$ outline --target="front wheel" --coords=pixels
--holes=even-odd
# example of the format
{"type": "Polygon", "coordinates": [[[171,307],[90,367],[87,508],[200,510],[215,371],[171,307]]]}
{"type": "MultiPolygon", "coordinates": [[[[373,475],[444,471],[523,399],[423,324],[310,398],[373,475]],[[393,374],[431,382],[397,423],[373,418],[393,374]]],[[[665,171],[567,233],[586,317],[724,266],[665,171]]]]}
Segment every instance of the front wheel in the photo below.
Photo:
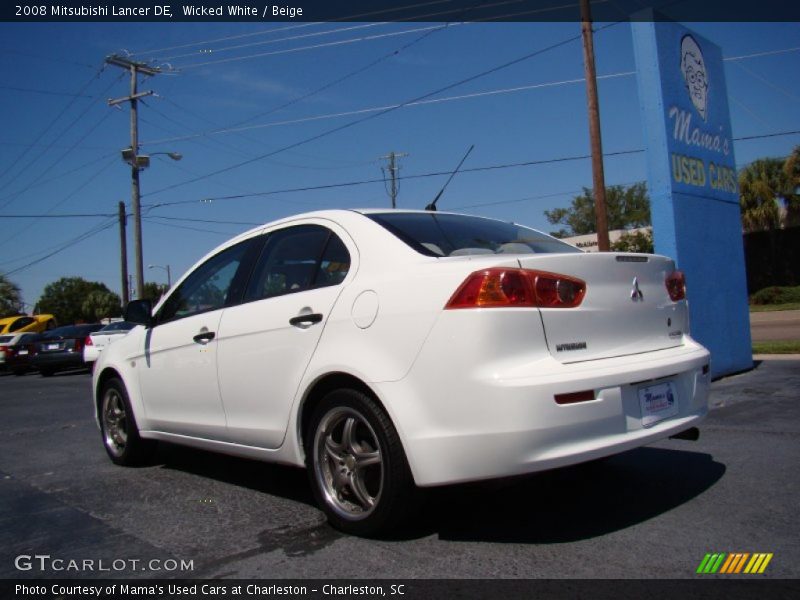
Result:
{"type": "Polygon", "coordinates": [[[100,421],[102,437],[105,449],[111,460],[116,464],[126,466],[135,466],[147,463],[151,457],[155,448],[155,441],[142,439],[139,433],[124,384],[118,378],[111,378],[103,385],[100,402],[100,421]]]}
{"type": "Polygon", "coordinates": [[[401,523],[415,504],[416,490],[398,434],[386,413],[371,397],[359,391],[344,389],[329,393],[315,410],[305,437],[308,473],[315,496],[333,526],[347,533],[364,536],[387,532],[401,523]]]}

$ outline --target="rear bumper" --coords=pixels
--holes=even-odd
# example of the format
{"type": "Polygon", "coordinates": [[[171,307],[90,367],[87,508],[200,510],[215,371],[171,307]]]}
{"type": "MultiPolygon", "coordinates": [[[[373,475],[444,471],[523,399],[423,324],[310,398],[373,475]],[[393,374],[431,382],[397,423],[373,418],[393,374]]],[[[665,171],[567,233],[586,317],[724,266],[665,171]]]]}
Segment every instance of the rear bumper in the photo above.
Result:
{"type": "Polygon", "coordinates": [[[698,424],[706,414],[710,375],[703,372],[709,361],[709,351],[687,337],[684,346],[629,356],[567,364],[554,360],[543,344],[539,353],[487,365],[485,361],[472,364],[469,351],[449,344],[450,356],[461,360],[442,360],[443,352],[431,338],[408,376],[401,381],[373,384],[386,405],[402,439],[416,483],[422,487],[518,475],[574,464],[618,453],[662,439],[698,424]],[[648,427],[643,426],[639,388],[663,381],[672,382],[678,408],[677,414],[648,427]],[[572,404],[556,404],[554,395],[593,389],[596,399],[572,404]]]}

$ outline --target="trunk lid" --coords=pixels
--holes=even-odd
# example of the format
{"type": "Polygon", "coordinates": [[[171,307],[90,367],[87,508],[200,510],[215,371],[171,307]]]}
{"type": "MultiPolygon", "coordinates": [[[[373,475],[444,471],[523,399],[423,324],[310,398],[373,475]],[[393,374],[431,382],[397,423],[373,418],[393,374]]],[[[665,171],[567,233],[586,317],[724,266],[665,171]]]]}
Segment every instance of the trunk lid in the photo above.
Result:
{"type": "Polygon", "coordinates": [[[579,278],[586,282],[586,294],[581,305],[576,309],[542,308],[540,312],[550,353],[559,361],[567,363],[628,355],[658,350],[683,345],[683,334],[688,333],[687,305],[685,299],[674,303],[669,296],[665,283],[666,277],[674,271],[674,262],[667,257],[641,254],[617,253],[582,253],[584,254],[542,255],[519,257],[521,268],[548,271],[579,278]]]}

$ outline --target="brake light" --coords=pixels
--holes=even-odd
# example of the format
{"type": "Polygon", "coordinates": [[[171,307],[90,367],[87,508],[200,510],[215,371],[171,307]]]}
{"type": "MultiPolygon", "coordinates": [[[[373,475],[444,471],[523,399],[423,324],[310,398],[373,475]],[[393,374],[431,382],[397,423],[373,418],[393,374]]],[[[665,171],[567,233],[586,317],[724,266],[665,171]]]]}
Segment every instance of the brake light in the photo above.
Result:
{"type": "Polygon", "coordinates": [[[87,346],[93,346],[93,342],[91,336],[87,336],[84,341],[84,345],[87,346]]]}
{"type": "Polygon", "coordinates": [[[686,289],[685,276],[683,272],[679,270],[675,270],[666,277],[665,284],[669,295],[672,301],[678,301],[686,298],[686,289]]]}
{"type": "Polygon", "coordinates": [[[0,352],[1,352],[7,356],[11,356],[13,354],[13,350],[11,347],[7,346],[0,346],[0,352]]]}
{"type": "Polygon", "coordinates": [[[586,284],[582,280],[564,275],[540,271],[511,268],[490,268],[470,274],[447,303],[445,309],[516,307],[563,308],[573,308],[580,305],[586,293],[586,284]]]}

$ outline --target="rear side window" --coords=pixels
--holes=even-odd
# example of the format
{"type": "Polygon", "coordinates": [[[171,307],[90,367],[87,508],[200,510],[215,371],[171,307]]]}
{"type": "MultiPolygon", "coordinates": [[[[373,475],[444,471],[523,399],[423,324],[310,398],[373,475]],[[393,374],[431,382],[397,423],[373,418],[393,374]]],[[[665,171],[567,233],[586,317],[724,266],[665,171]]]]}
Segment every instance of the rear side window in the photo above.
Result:
{"type": "Polygon", "coordinates": [[[21,317],[15,321],[9,326],[8,331],[11,332],[17,331],[35,322],[35,319],[28,317],[21,317]]]}
{"type": "Polygon", "coordinates": [[[483,254],[530,254],[553,253],[580,253],[581,250],[538,231],[511,223],[478,217],[430,212],[431,213],[382,213],[365,215],[381,225],[421,254],[438,257],[483,254]]]}
{"type": "Polygon", "coordinates": [[[252,275],[245,296],[245,301],[252,301],[341,283],[347,275],[350,265],[350,256],[342,241],[327,228],[316,225],[301,225],[279,230],[270,234],[252,275]]]}

